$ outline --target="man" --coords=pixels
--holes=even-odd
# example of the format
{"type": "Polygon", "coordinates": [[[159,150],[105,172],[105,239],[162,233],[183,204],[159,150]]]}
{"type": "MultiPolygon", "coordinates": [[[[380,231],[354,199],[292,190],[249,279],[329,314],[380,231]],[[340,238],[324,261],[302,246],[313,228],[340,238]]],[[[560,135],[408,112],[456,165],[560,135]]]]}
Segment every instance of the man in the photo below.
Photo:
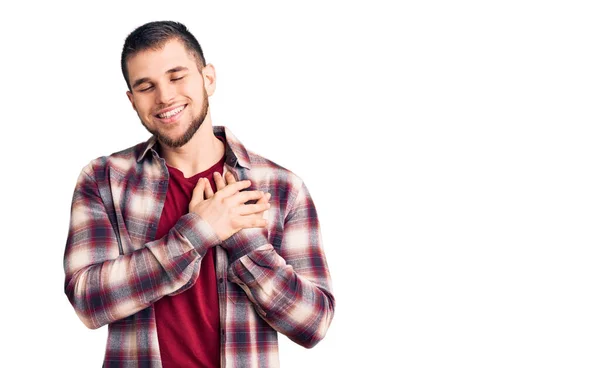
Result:
{"type": "Polygon", "coordinates": [[[149,140],[117,153],[91,161],[81,172],[74,193],[69,231],[65,253],[65,292],[79,317],[89,329],[107,325],[109,332],[104,367],[278,367],[277,331],[309,349],[324,337],[333,316],[334,300],[315,207],[306,186],[298,176],[245,148],[226,127],[212,126],[208,97],[215,91],[215,70],[205,59],[197,41],[183,24],[172,22],[151,22],[136,29],[125,40],[122,55],[122,70],[129,89],[127,95],[142,123],[152,135],[149,140]]]}

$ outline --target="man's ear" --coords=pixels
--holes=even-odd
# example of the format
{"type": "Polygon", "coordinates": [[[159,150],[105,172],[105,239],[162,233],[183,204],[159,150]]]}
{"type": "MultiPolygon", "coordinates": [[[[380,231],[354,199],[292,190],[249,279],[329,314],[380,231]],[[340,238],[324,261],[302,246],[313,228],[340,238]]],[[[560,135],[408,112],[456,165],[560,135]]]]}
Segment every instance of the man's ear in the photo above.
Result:
{"type": "Polygon", "coordinates": [[[208,96],[212,96],[216,88],[216,75],[214,66],[212,64],[208,64],[202,68],[202,74],[204,82],[204,87],[206,91],[208,96]]]}
{"type": "Polygon", "coordinates": [[[128,91],[126,93],[129,100],[134,110],[137,111],[133,98],[133,96],[132,92],[128,91]]]}

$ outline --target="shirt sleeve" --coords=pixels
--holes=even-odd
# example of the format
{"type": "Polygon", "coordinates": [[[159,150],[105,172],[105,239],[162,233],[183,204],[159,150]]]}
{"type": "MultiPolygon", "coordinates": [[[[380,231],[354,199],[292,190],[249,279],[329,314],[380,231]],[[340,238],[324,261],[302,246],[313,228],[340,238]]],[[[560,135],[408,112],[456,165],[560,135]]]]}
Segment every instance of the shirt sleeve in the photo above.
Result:
{"type": "Polygon", "coordinates": [[[302,183],[290,211],[285,219],[280,255],[268,241],[262,230],[248,229],[249,241],[263,243],[246,255],[231,263],[228,271],[230,280],[236,283],[244,290],[262,318],[277,331],[287,336],[293,341],[307,348],[312,347],[324,338],[334,314],[335,301],[332,293],[331,280],[322,244],[319,222],[314,204],[306,186],[302,183]]]}
{"type": "Polygon", "coordinates": [[[128,254],[121,254],[115,229],[109,218],[106,206],[102,198],[90,164],[82,170],[76,185],[71,206],[70,223],[64,257],[65,283],[65,293],[80,319],[88,328],[96,328],[129,316],[147,307],[163,296],[181,292],[193,285],[198,277],[201,261],[208,248],[220,242],[210,225],[199,216],[193,213],[182,216],[170,231],[162,238],[145,244],[142,248],[128,254]]]}

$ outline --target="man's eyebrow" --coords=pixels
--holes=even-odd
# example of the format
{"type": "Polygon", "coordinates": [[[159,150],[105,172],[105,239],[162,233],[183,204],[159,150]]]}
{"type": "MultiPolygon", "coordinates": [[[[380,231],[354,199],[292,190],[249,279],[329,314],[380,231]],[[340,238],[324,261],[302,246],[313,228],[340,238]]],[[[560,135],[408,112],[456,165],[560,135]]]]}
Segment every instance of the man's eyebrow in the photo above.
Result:
{"type": "MultiPolygon", "coordinates": [[[[165,74],[173,73],[182,71],[186,71],[190,70],[186,67],[182,66],[177,66],[166,71],[165,74]]],[[[150,78],[145,77],[147,78],[142,78],[138,79],[133,83],[131,88],[133,89],[142,84],[148,82],[150,82],[150,78]]]]}
{"type": "Polygon", "coordinates": [[[142,84],[150,81],[150,78],[139,78],[141,79],[137,79],[132,85],[131,88],[134,89],[138,86],[142,84]]]}
{"type": "Polygon", "coordinates": [[[182,66],[178,66],[173,68],[172,68],[167,71],[166,74],[169,73],[173,73],[182,71],[186,71],[190,70],[186,67],[182,66]]]}

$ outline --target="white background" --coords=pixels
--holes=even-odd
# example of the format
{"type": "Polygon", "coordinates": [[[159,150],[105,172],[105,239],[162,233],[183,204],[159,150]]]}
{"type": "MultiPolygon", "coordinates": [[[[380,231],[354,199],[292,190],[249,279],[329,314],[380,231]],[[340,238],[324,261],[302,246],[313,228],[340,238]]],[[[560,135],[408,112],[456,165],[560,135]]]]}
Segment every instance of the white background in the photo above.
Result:
{"type": "Polygon", "coordinates": [[[79,172],[91,159],[126,148],[149,137],[126,99],[119,58],[125,35],[146,21],[171,19],[183,22],[196,35],[217,72],[217,90],[210,102],[214,125],[227,125],[247,147],[303,177],[317,205],[337,303],[336,315],[325,340],[309,351],[280,338],[282,367],[600,367],[600,227],[600,139],[599,116],[600,82],[600,11],[593,1],[517,1],[309,2],[219,2],[138,1],[133,5],[45,2],[4,5],[0,10],[1,64],[2,250],[1,279],[2,365],[9,367],[100,367],[104,351],[107,329],[88,330],[77,318],[63,291],[62,259],[68,226],[71,195],[79,172]]]}

